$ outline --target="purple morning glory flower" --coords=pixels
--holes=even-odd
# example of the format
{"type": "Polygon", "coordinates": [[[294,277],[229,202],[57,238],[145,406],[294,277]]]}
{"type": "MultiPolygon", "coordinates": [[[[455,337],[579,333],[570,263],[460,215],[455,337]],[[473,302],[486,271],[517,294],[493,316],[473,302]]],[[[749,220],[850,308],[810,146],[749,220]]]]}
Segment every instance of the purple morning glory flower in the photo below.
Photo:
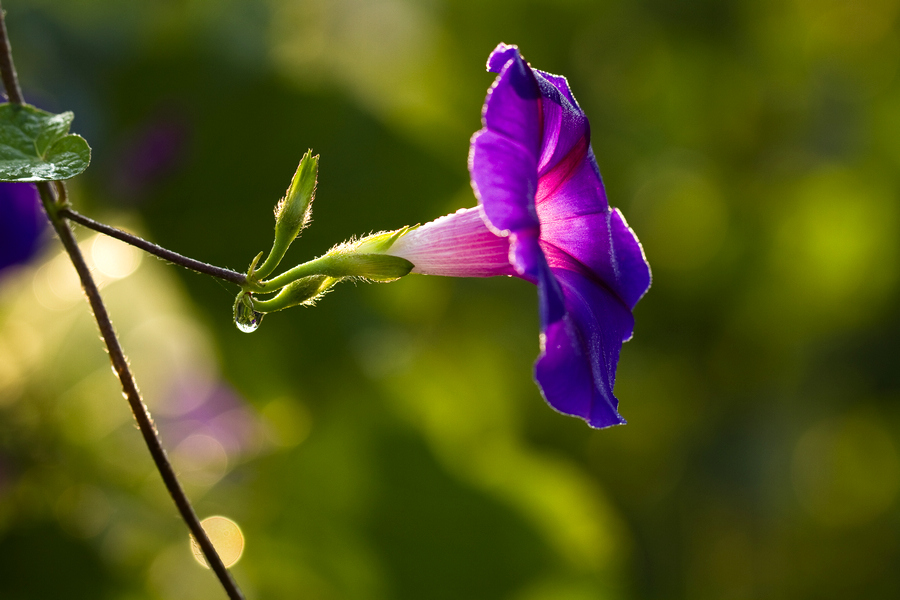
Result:
{"type": "Polygon", "coordinates": [[[563,78],[530,68],[515,46],[500,44],[488,58],[488,70],[499,74],[489,92],[483,110],[483,128],[472,137],[469,161],[470,179],[480,206],[448,215],[401,236],[387,252],[413,262],[413,272],[451,276],[514,275],[532,282],[538,286],[541,323],[541,352],[535,364],[535,378],[547,402],[560,413],[581,417],[595,428],[624,424],[613,389],[620,348],[633,334],[632,309],[650,286],[650,269],[637,238],[618,209],[610,208],[592,149],[588,121],[563,78]]]}
{"type": "Polygon", "coordinates": [[[35,254],[39,246],[40,237],[45,225],[46,220],[42,213],[37,189],[30,183],[16,183],[0,182],[0,274],[8,267],[26,262],[35,254]]]}

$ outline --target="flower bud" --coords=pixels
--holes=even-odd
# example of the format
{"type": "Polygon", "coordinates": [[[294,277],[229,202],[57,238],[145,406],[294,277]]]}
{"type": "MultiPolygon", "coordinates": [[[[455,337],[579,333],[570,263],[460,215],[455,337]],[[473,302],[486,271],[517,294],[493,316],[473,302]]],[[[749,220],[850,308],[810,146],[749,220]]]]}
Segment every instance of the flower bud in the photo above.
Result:
{"type": "Polygon", "coordinates": [[[310,305],[333,286],[340,279],[322,275],[314,275],[297,280],[281,289],[277,295],[268,300],[253,300],[254,309],[263,313],[273,312],[299,305],[310,305]]]}
{"type": "Polygon", "coordinates": [[[315,196],[319,155],[313,156],[309,149],[301,161],[285,195],[275,208],[275,236],[272,248],[264,263],[257,269],[251,269],[251,276],[257,280],[266,277],[275,269],[293,241],[310,220],[312,202],[315,196]]]}

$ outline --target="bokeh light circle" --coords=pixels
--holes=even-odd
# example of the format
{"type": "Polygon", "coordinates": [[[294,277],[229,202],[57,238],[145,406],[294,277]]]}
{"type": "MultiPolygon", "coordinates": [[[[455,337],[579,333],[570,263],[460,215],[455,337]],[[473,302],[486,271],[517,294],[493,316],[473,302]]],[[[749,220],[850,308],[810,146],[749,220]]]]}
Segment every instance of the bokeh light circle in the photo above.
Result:
{"type": "MultiPolygon", "coordinates": [[[[203,528],[226,567],[230,567],[240,560],[244,547],[244,538],[240,528],[234,521],[222,516],[213,516],[200,521],[203,528]]],[[[199,545],[192,535],[190,539],[192,552],[196,560],[205,567],[210,568],[199,545]]]]}

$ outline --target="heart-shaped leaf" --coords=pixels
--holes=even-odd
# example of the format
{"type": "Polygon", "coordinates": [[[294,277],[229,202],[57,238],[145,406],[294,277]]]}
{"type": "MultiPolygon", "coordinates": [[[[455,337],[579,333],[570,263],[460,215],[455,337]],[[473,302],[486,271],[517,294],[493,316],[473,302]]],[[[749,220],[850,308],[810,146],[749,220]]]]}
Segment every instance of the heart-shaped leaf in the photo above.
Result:
{"type": "Polygon", "coordinates": [[[0,181],[21,182],[51,181],[69,179],[83,172],[90,163],[90,147],[82,137],[67,133],[74,116],[71,112],[55,115],[28,105],[5,104],[0,104],[0,181]]]}

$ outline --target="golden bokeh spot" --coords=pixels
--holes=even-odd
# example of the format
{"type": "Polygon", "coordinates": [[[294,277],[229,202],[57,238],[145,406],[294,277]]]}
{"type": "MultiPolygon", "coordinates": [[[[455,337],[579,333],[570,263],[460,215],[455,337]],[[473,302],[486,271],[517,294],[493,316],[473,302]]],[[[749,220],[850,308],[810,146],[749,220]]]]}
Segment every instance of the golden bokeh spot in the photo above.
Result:
{"type": "Polygon", "coordinates": [[[110,279],[121,279],[130,275],[137,269],[141,262],[142,254],[135,248],[116,239],[98,234],[92,240],[90,246],[91,250],[90,256],[96,269],[104,276],[110,279]]]}
{"type": "MultiPolygon", "coordinates": [[[[203,528],[226,567],[232,567],[240,558],[244,548],[244,538],[240,528],[234,521],[222,516],[211,516],[200,522],[203,528]]],[[[192,535],[190,539],[192,552],[196,560],[205,567],[210,568],[199,545],[192,535]]]]}

